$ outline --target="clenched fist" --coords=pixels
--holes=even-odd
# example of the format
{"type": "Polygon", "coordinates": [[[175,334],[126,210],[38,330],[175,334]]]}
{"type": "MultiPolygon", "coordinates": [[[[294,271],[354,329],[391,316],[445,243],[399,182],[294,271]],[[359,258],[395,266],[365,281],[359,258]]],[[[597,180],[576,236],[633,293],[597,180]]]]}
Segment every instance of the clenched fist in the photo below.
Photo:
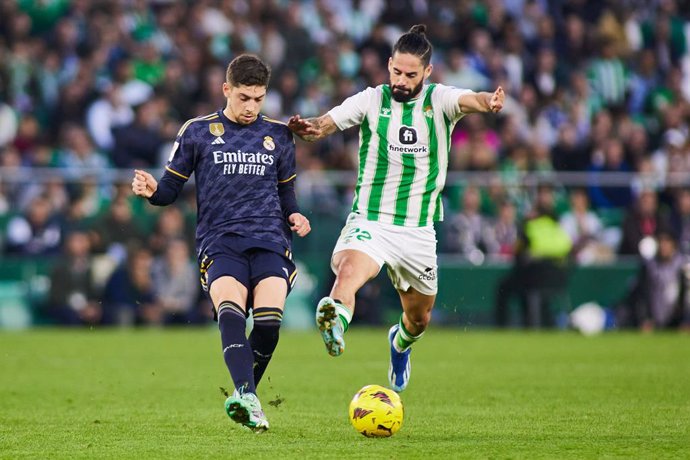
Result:
{"type": "Polygon", "coordinates": [[[141,170],[134,170],[134,177],[132,181],[132,190],[135,195],[144,197],[145,198],[150,198],[157,189],[157,182],[151,174],[145,171],[141,170]]]}
{"type": "Polygon", "coordinates": [[[310,222],[306,217],[299,213],[293,213],[288,217],[288,221],[290,225],[290,229],[298,235],[298,236],[303,237],[307,235],[311,231],[310,222]]]}

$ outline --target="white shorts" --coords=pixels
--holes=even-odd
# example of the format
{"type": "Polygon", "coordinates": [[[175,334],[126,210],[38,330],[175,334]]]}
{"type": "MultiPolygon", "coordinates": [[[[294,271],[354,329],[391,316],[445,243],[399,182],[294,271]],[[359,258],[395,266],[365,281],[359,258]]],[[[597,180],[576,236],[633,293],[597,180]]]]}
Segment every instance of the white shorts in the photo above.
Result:
{"type": "MultiPolygon", "coordinates": [[[[345,250],[358,250],[370,256],[379,266],[379,271],[385,263],[390,278],[395,288],[401,291],[406,291],[411,287],[425,295],[435,295],[438,290],[437,275],[436,234],[433,226],[421,227],[406,227],[367,220],[364,216],[354,213],[350,213],[332,254],[345,250]]],[[[336,272],[331,258],[331,268],[336,272]]]]}

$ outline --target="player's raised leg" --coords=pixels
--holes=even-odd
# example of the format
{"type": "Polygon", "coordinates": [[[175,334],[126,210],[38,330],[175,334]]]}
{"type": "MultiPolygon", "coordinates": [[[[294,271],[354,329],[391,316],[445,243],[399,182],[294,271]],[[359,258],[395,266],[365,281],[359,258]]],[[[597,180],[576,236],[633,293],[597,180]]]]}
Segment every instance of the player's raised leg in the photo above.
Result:
{"type": "Polygon", "coordinates": [[[389,367],[389,381],[392,389],[399,392],[404,390],[409,382],[411,370],[411,362],[410,357],[412,344],[421,338],[430,321],[431,313],[436,296],[422,294],[411,287],[406,291],[398,291],[402,302],[403,312],[398,323],[390,328],[388,337],[390,344],[391,357],[389,367]]]}
{"type": "Polygon", "coordinates": [[[221,276],[212,282],[209,289],[210,296],[216,309],[222,344],[224,360],[233,380],[236,391],[226,401],[225,406],[227,414],[232,420],[258,432],[266,430],[269,426],[257,397],[253,372],[254,357],[248,340],[246,336],[246,310],[247,288],[241,283],[231,276],[221,276]]]}
{"type": "Polygon", "coordinates": [[[334,253],[332,261],[332,266],[336,275],[336,279],[330,296],[322,298],[316,307],[316,322],[328,352],[332,356],[338,356],[343,353],[345,347],[344,334],[348,329],[355,307],[355,294],[367,281],[376,276],[380,269],[380,265],[365,253],[358,250],[344,250],[334,253]]]}

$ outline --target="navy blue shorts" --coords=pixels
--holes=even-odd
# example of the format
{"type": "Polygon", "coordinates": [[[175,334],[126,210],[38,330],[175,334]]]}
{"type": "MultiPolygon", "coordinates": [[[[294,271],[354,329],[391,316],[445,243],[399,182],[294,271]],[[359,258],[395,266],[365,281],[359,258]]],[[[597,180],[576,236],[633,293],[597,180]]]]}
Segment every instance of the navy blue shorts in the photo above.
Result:
{"type": "Polygon", "coordinates": [[[202,288],[207,292],[209,287],[217,278],[224,276],[231,276],[245,286],[249,292],[248,307],[251,307],[251,293],[258,283],[266,278],[275,276],[285,279],[289,293],[294,285],[296,277],[296,268],[291,253],[287,250],[283,253],[275,252],[279,249],[270,249],[258,241],[237,236],[225,235],[214,241],[200,256],[199,261],[202,288]]]}

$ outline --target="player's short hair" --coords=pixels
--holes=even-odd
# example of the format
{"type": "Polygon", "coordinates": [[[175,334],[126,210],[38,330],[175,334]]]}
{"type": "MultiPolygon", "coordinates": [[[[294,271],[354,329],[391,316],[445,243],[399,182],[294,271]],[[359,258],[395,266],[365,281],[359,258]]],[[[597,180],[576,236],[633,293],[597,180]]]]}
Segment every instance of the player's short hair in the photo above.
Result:
{"type": "Polygon", "coordinates": [[[229,64],[226,71],[226,81],[233,86],[245,85],[243,86],[260,86],[267,87],[270,77],[270,68],[257,56],[249,54],[243,54],[234,58],[229,64]]]}
{"type": "Polygon", "coordinates": [[[393,55],[397,52],[410,54],[418,57],[422,60],[424,67],[428,66],[430,62],[433,50],[433,48],[426,36],[426,25],[422,24],[418,24],[411,27],[408,32],[402,35],[395,44],[393,48],[393,55]]]}

